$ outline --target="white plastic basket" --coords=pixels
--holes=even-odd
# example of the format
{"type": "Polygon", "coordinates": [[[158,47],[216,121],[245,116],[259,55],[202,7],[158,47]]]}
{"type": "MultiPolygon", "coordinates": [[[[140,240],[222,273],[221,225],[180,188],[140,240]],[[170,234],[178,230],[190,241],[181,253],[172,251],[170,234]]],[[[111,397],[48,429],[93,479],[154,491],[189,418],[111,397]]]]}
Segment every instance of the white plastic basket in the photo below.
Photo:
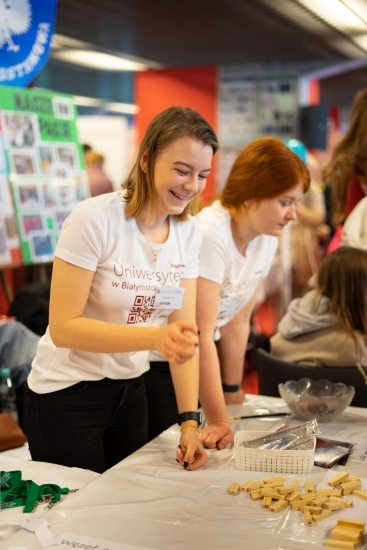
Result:
{"type": "Polygon", "coordinates": [[[314,437],[314,447],[310,450],[264,450],[253,448],[247,448],[239,445],[242,442],[269,435],[269,432],[259,431],[243,430],[235,433],[235,461],[237,468],[241,470],[286,473],[307,473],[311,471],[314,464],[316,439],[314,437]]]}

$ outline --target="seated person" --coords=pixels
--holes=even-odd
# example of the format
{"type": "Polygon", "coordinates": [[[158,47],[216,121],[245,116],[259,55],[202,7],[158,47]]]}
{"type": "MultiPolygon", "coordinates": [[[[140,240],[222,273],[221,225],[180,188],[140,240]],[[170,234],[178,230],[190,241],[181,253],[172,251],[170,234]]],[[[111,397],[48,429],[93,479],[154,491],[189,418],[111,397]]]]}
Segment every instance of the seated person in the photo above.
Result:
{"type": "Polygon", "coordinates": [[[343,246],[326,256],[321,265],[316,278],[316,287],[308,292],[302,297],[293,300],[288,307],[287,312],[278,325],[278,331],[270,340],[272,354],[287,362],[301,363],[316,366],[352,366],[359,362],[363,365],[367,365],[367,253],[359,249],[343,246]]]}
{"type": "Polygon", "coordinates": [[[12,383],[16,389],[20,388],[30,372],[31,364],[35,356],[38,342],[40,337],[30,330],[23,324],[10,317],[0,316],[0,367],[8,367],[11,371],[12,383]]]}

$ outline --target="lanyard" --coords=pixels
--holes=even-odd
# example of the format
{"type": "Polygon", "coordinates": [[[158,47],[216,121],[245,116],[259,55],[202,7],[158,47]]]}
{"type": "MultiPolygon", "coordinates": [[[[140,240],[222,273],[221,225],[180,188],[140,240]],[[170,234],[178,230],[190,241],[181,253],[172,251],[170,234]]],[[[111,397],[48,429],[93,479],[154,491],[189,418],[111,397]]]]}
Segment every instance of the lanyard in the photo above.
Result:
{"type": "Polygon", "coordinates": [[[47,508],[50,508],[60,500],[62,494],[67,494],[73,491],[67,488],[61,488],[55,484],[49,484],[37,485],[34,481],[28,480],[22,480],[22,471],[0,471],[0,508],[11,508],[24,505],[23,512],[26,513],[32,512],[40,502],[48,503],[47,508]]]}

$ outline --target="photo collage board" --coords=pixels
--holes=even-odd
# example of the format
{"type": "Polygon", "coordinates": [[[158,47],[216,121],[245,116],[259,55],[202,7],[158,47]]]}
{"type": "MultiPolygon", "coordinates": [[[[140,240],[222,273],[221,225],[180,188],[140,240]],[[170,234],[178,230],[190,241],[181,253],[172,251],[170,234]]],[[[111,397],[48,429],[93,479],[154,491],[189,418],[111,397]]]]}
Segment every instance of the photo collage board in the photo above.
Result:
{"type": "Polygon", "coordinates": [[[288,72],[266,70],[261,65],[247,66],[238,65],[220,67],[218,86],[218,133],[221,146],[219,152],[219,168],[218,179],[219,191],[223,187],[233,163],[243,148],[256,138],[267,136],[275,136],[282,140],[287,138],[296,137],[297,131],[297,107],[298,87],[296,75],[288,72]]]}
{"type": "Polygon", "coordinates": [[[35,89],[20,89],[8,87],[0,87],[0,118],[2,142],[7,163],[7,174],[12,193],[23,264],[27,265],[52,261],[55,248],[63,222],[79,202],[90,196],[89,185],[84,162],[83,150],[78,140],[76,125],[76,110],[71,96],[35,89]]]}

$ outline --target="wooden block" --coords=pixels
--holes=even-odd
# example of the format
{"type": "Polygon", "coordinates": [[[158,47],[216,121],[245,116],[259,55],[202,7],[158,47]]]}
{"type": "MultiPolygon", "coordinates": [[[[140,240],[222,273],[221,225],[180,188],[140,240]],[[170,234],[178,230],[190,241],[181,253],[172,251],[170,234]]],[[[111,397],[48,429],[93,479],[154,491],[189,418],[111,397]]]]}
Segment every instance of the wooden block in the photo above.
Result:
{"type": "Polygon", "coordinates": [[[347,472],[342,472],[331,478],[328,482],[328,484],[333,487],[344,481],[348,479],[349,475],[347,472]]]}
{"type": "Polygon", "coordinates": [[[321,514],[323,510],[323,508],[321,507],[305,505],[306,506],[301,507],[299,511],[303,512],[307,509],[312,514],[321,514]]]}
{"type": "Polygon", "coordinates": [[[366,491],[358,490],[360,489],[356,489],[352,491],[352,495],[357,496],[359,498],[364,499],[362,500],[367,500],[367,493],[366,491]]]}
{"type": "Polygon", "coordinates": [[[292,493],[293,492],[293,488],[290,486],[288,487],[278,487],[277,490],[278,493],[283,495],[287,495],[292,493]]]}
{"type": "Polygon", "coordinates": [[[342,494],[342,490],[340,489],[329,489],[327,493],[328,496],[341,496],[342,494]]]}
{"type": "Polygon", "coordinates": [[[308,492],[315,492],[315,488],[314,481],[307,481],[305,485],[305,490],[308,492]]]}
{"type": "Polygon", "coordinates": [[[312,514],[312,517],[313,521],[318,522],[319,522],[329,517],[330,517],[331,513],[332,513],[331,510],[325,510],[320,514],[312,514]]]}
{"type": "Polygon", "coordinates": [[[305,506],[305,501],[303,500],[298,500],[293,502],[289,504],[291,504],[291,511],[298,511],[303,507],[305,506]]]}
{"type": "Polygon", "coordinates": [[[303,513],[304,515],[304,520],[307,526],[308,524],[308,526],[312,525],[312,517],[310,511],[307,509],[305,509],[303,513]]]}
{"type": "Polygon", "coordinates": [[[262,488],[261,491],[261,495],[265,497],[266,496],[270,497],[275,500],[282,500],[284,499],[283,495],[269,489],[262,488]]]}
{"type": "Polygon", "coordinates": [[[257,491],[261,488],[262,484],[262,482],[260,481],[256,481],[250,486],[249,490],[250,494],[252,491],[257,491]]]}
{"type": "Polygon", "coordinates": [[[340,484],[340,488],[342,491],[343,494],[343,490],[348,489],[360,489],[361,487],[361,481],[355,480],[356,481],[342,483],[340,484]]]}
{"type": "Polygon", "coordinates": [[[340,498],[342,497],[335,496],[331,496],[330,498],[329,496],[329,501],[332,502],[343,502],[345,505],[345,507],[350,507],[354,504],[353,503],[351,500],[340,498]]]}
{"type": "Polygon", "coordinates": [[[259,500],[263,498],[263,496],[260,491],[258,492],[254,491],[250,493],[250,495],[252,500],[259,500]]]}
{"type": "Polygon", "coordinates": [[[309,502],[314,501],[316,495],[314,494],[316,493],[309,493],[305,494],[301,494],[300,496],[301,500],[305,503],[309,502]]]}
{"type": "Polygon", "coordinates": [[[335,526],[331,531],[331,538],[337,539],[340,540],[344,540],[358,542],[361,540],[361,531],[357,530],[352,531],[352,530],[347,529],[343,529],[342,527],[335,526]]]}
{"type": "Polygon", "coordinates": [[[319,496],[321,497],[317,497],[313,500],[313,504],[317,506],[321,506],[329,500],[329,497],[327,496],[319,496]]]}
{"type": "Polygon", "coordinates": [[[292,488],[293,486],[293,490],[296,491],[298,490],[300,485],[300,481],[299,480],[295,480],[291,485],[292,488]]]}
{"type": "Polygon", "coordinates": [[[357,487],[353,487],[345,488],[342,489],[342,494],[343,496],[352,494],[354,490],[358,490],[361,489],[361,485],[360,483],[357,487]]]}
{"type": "Polygon", "coordinates": [[[323,506],[323,508],[333,511],[338,510],[345,509],[347,506],[342,502],[332,501],[328,501],[330,502],[326,502],[323,506]]]}
{"type": "Polygon", "coordinates": [[[340,525],[344,527],[353,527],[351,528],[360,527],[363,531],[365,527],[365,523],[364,521],[340,517],[342,518],[338,518],[337,525],[340,525]]]}
{"type": "Polygon", "coordinates": [[[249,490],[249,488],[253,483],[252,479],[251,481],[248,481],[243,484],[241,484],[240,489],[240,490],[244,492],[248,492],[249,490]]]}
{"type": "Polygon", "coordinates": [[[269,508],[272,502],[272,501],[271,497],[265,496],[262,501],[262,508],[269,508]]]}
{"type": "Polygon", "coordinates": [[[289,503],[285,500],[279,500],[270,505],[269,509],[274,512],[279,512],[284,509],[288,507],[289,503]]]}
{"type": "Polygon", "coordinates": [[[285,481],[285,480],[283,476],[275,476],[275,477],[264,479],[263,482],[264,483],[266,484],[274,482],[274,481],[277,482],[281,481],[283,484],[285,481]]]}
{"type": "Polygon", "coordinates": [[[240,484],[238,483],[232,483],[228,489],[227,491],[229,495],[233,495],[235,496],[239,494],[240,490],[240,484]]]}
{"type": "Polygon", "coordinates": [[[343,549],[352,549],[356,548],[356,546],[354,542],[350,541],[339,540],[333,539],[327,539],[324,544],[329,547],[343,549]]]}
{"type": "Polygon", "coordinates": [[[294,491],[294,492],[287,496],[286,499],[290,503],[300,498],[300,492],[296,491],[294,491]]]}

